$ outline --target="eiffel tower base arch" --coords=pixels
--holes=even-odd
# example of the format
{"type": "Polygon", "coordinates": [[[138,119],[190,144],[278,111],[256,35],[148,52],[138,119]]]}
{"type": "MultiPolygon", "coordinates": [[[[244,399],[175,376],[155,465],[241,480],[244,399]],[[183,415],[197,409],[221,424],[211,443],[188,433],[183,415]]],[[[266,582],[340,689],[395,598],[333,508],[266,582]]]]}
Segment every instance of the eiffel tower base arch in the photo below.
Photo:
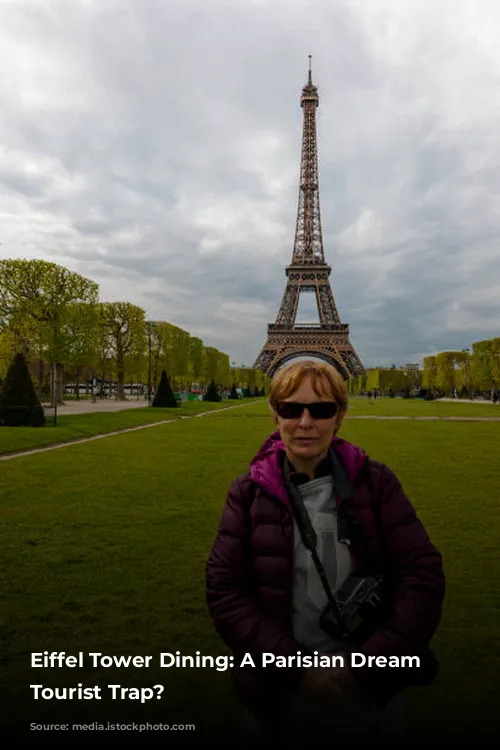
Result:
{"type": "Polygon", "coordinates": [[[271,364],[271,368],[268,374],[272,377],[279,368],[288,362],[299,357],[307,357],[320,359],[330,364],[341,374],[344,379],[348,379],[349,375],[343,363],[331,353],[322,351],[306,350],[299,348],[295,351],[290,351],[278,358],[276,356],[271,364]]]}
{"type": "Polygon", "coordinates": [[[254,365],[263,371],[271,378],[282,365],[289,361],[301,357],[314,357],[330,363],[341,375],[345,379],[364,373],[364,369],[348,337],[346,324],[341,325],[342,331],[334,332],[320,328],[305,330],[295,326],[290,326],[289,332],[275,330],[280,326],[269,325],[268,339],[254,365]]]}

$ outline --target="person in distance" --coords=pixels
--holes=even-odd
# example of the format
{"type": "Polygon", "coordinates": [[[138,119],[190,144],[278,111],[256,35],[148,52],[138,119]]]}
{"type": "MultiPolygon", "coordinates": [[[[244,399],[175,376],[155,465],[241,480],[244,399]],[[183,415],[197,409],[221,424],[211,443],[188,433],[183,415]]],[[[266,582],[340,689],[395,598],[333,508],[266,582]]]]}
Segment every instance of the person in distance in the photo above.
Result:
{"type": "Polygon", "coordinates": [[[439,667],[429,645],[440,621],[445,588],[442,557],[433,544],[394,472],[389,467],[370,458],[362,449],[338,437],[348,404],[347,386],[339,373],[328,363],[302,359],[281,367],[271,381],[268,400],[276,428],[250,462],[249,471],[232,481],[206,567],[206,599],[214,627],[234,655],[233,685],[244,709],[244,727],[257,743],[298,745],[319,736],[349,739],[378,735],[387,742],[401,740],[401,697],[406,686],[432,683],[439,667]],[[393,668],[368,657],[384,657],[401,666],[393,668]],[[272,654],[276,660],[263,666],[263,654],[272,654]],[[324,654],[342,656],[324,665],[324,654]],[[278,666],[280,657],[285,657],[287,666],[278,666]]]}

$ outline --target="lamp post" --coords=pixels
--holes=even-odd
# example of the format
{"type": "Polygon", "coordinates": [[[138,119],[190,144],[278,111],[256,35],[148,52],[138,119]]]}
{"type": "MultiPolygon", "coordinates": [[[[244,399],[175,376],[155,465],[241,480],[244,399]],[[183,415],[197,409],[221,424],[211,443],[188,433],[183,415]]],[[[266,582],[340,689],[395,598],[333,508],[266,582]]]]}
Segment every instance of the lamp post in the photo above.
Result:
{"type": "Polygon", "coordinates": [[[147,388],[148,396],[148,405],[151,406],[151,331],[149,322],[147,323],[148,345],[148,384],[147,388]]]}
{"type": "Polygon", "coordinates": [[[470,387],[470,348],[465,348],[461,351],[466,355],[464,359],[463,366],[464,375],[463,382],[463,386],[469,397],[471,395],[470,391],[472,390],[470,387]]]}
{"type": "Polygon", "coordinates": [[[148,399],[148,405],[151,406],[152,400],[151,396],[152,384],[152,342],[151,338],[153,323],[152,321],[147,321],[146,325],[148,340],[148,399]]]}
{"type": "Polygon", "coordinates": [[[235,361],[233,360],[231,364],[232,364],[232,381],[233,387],[235,384],[234,375],[235,361]]]}
{"type": "Polygon", "coordinates": [[[152,402],[151,394],[152,388],[152,332],[157,326],[157,322],[153,321],[147,321],[146,325],[148,340],[148,402],[150,406],[152,402]]]}

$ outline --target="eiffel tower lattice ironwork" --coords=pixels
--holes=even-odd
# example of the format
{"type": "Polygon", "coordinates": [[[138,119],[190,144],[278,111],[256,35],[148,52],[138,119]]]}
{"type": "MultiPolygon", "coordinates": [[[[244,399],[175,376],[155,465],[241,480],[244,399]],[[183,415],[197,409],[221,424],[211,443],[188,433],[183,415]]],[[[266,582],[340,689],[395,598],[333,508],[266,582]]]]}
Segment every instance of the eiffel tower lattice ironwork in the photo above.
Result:
{"type": "Polygon", "coordinates": [[[335,302],[329,278],[331,270],[324,257],[319,198],[318,162],[316,132],[316,109],[319,103],[317,88],[312,82],[310,55],[308,83],[303,87],[300,102],[303,109],[303,125],[299,197],[294,246],[291,264],[286,267],[287,283],[275,324],[269,324],[267,340],[253,366],[271,376],[286,362],[297,357],[311,356],[328,361],[347,379],[365,372],[363,365],[349,339],[349,326],[341,321],[335,302]],[[297,309],[301,292],[315,292],[319,323],[296,323],[297,309]]]}

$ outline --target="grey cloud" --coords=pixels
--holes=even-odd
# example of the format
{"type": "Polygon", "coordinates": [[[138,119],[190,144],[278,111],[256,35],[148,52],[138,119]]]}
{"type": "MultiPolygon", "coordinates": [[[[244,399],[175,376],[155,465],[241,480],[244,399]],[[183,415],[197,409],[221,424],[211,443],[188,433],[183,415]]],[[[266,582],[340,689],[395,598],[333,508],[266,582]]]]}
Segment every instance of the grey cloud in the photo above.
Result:
{"type": "Polygon", "coordinates": [[[0,166],[0,182],[3,255],[45,257],[64,263],[99,282],[102,298],[124,297],[145,307],[148,317],[170,320],[249,365],[255,359],[281,302],[294,236],[301,135],[300,90],[306,79],[307,53],[313,53],[313,74],[321,92],[318,116],[321,204],[325,251],[337,304],[361,358],[366,365],[410,361],[438,349],[461,348],[498,330],[500,295],[491,271],[498,263],[496,236],[500,216],[498,134],[500,114],[495,104],[497,47],[466,44],[470,33],[484,30],[500,9],[454,11],[453,33],[447,3],[394,4],[388,0],[338,2],[240,2],[189,0],[166,3],[144,0],[121,4],[103,2],[34,4],[29,14],[14,4],[0,7],[0,64],[11,73],[0,82],[0,138],[9,161],[0,166]],[[25,163],[39,164],[37,172],[26,172],[25,163]]]}

